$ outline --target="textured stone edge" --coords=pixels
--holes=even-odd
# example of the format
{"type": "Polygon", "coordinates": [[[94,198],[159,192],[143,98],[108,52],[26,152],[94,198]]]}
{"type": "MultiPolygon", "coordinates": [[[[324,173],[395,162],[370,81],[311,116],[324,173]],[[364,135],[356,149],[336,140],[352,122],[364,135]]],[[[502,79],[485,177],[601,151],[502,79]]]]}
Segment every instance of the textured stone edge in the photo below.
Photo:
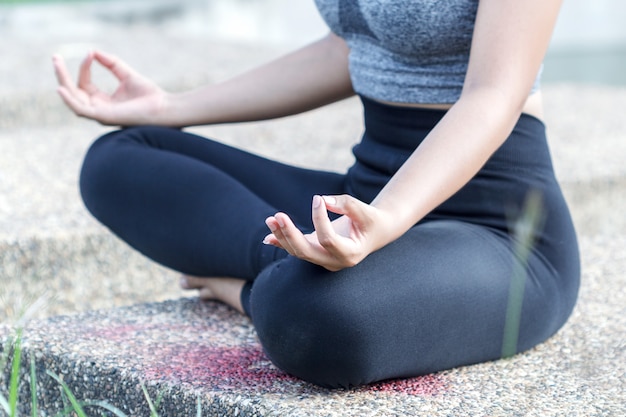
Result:
{"type": "MultiPolygon", "coordinates": [[[[102,401],[119,409],[128,416],[150,416],[150,407],[142,388],[146,389],[151,402],[159,401],[157,411],[161,416],[195,416],[200,405],[202,415],[210,417],[241,416],[267,416],[272,414],[262,398],[218,392],[201,393],[183,386],[177,386],[167,383],[147,382],[138,377],[132,369],[125,370],[92,361],[81,361],[66,353],[57,356],[45,357],[40,353],[30,351],[27,342],[23,347],[20,370],[19,413],[23,415],[30,415],[31,409],[30,374],[31,358],[34,358],[38,404],[38,410],[42,416],[55,415],[65,408],[61,393],[61,385],[48,374],[50,371],[62,379],[79,401],[102,401]]],[[[7,353],[7,346],[13,329],[6,325],[0,325],[0,357],[7,353]]],[[[8,387],[8,375],[10,375],[11,364],[10,357],[0,375],[0,391],[6,394],[8,387]]],[[[102,408],[90,407],[88,415],[101,415],[102,408]]]]}
{"type": "Polygon", "coordinates": [[[61,314],[161,300],[184,295],[173,279],[177,274],[153,262],[130,248],[110,233],[103,230],[85,230],[74,233],[63,233],[47,236],[33,236],[11,241],[0,241],[0,284],[4,288],[0,297],[0,323],[9,321],[42,296],[46,299],[45,307],[35,313],[34,318],[42,318],[61,314]]]}
{"type": "MultiPolygon", "coordinates": [[[[400,409],[408,415],[491,415],[495,416],[520,415],[536,416],[587,415],[591,416],[622,415],[615,411],[624,409],[619,394],[623,372],[623,342],[620,337],[624,322],[618,313],[624,293],[606,288],[607,279],[619,278],[618,283],[623,281],[626,263],[623,250],[626,236],[612,238],[608,237],[586,238],[581,242],[586,285],[572,319],[557,335],[530,352],[506,361],[499,361],[445,372],[443,376],[446,387],[442,395],[432,401],[414,396],[403,398],[365,396],[357,403],[350,400],[356,393],[325,393],[311,395],[296,382],[297,392],[291,391],[291,400],[284,402],[273,394],[265,395],[262,390],[237,392],[195,388],[184,383],[146,383],[152,399],[156,398],[161,389],[165,392],[164,413],[195,415],[198,393],[205,415],[339,416],[341,404],[350,406],[348,415],[402,415],[400,409]]],[[[143,413],[146,405],[141,390],[141,370],[132,366],[133,360],[112,367],[108,356],[96,355],[98,367],[85,358],[78,343],[68,349],[65,334],[51,336],[50,329],[66,327],[72,323],[82,325],[81,318],[106,327],[107,321],[124,324],[141,323],[132,317],[135,312],[158,310],[166,314],[166,324],[179,323],[179,313],[195,335],[199,319],[204,321],[207,308],[214,312],[225,330],[238,340],[238,334],[250,335],[249,323],[228,309],[212,303],[204,304],[188,299],[163,303],[133,306],[119,309],[91,312],[70,316],[60,316],[45,320],[42,326],[34,321],[32,329],[49,329],[41,333],[26,333],[54,352],[52,360],[64,365],[53,369],[61,375],[79,375],[71,380],[78,385],[98,370],[117,369],[111,381],[134,381],[129,390],[137,413],[143,413]]],[[[0,342],[9,333],[10,327],[0,325],[0,342]]],[[[83,399],[90,393],[78,390],[76,395],[83,399]]],[[[186,331],[178,328],[179,337],[185,337],[186,331]]],[[[39,367],[45,368],[46,360],[38,360],[39,367]]],[[[27,385],[25,373],[22,382],[27,385]]]]}

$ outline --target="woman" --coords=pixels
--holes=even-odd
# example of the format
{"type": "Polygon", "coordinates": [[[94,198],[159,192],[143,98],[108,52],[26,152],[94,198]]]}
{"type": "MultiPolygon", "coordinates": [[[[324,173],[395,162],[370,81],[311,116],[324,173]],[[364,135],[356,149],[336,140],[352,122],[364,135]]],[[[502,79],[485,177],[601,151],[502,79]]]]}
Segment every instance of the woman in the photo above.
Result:
{"type": "Polygon", "coordinates": [[[561,0],[455,0],[436,2],[429,0],[317,0],[317,6],[333,32],[319,41],[232,80],[181,94],[168,94],[116,58],[101,52],[90,53],[82,64],[77,85],[72,82],[61,57],[54,58],[60,96],[75,113],[108,125],[127,126],[96,140],[85,159],[80,182],[83,199],[92,214],[133,247],[162,264],[182,272],[181,286],[198,289],[202,298],[219,300],[251,316],[266,354],[278,367],[296,376],[326,387],[349,387],[390,378],[409,377],[502,357],[507,325],[513,322],[513,353],[528,349],[555,333],[567,319],[576,301],[579,276],[578,248],[568,210],[554,176],[545,136],[537,78],[560,7],[561,0]],[[178,130],[185,126],[268,119],[295,114],[356,95],[363,101],[366,129],[361,142],[353,148],[356,162],[345,174],[307,170],[284,165],[178,130]],[[541,226],[528,256],[519,256],[519,241],[510,228],[529,194],[541,196],[541,226]],[[90,67],[95,59],[119,78],[119,88],[111,97],[99,91],[90,78],[90,67]],[[525,277],[519,292],[513,290],[519,267],[525,277]],[[519,314],[510,308],[519,297],[519,314]]]}

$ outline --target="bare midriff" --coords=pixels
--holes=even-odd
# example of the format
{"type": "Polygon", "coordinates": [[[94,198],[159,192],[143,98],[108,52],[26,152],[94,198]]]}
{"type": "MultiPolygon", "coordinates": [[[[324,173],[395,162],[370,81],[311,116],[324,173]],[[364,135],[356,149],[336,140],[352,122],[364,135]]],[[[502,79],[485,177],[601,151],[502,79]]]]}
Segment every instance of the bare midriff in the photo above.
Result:
{"type": "MultiPolygon", "coordinates": [[[[533,116],[539,119],[543,119],[543,103],[541,91],[538,91],[529,96],[524,105],[522,112],[523,113],[533,116]]],[[[446,110],[450,108],[452,104],[421,104],[398,103],[379,100],[374,100],[389,105],[403,107],[430,109],[437,109],[446,110]]]]}

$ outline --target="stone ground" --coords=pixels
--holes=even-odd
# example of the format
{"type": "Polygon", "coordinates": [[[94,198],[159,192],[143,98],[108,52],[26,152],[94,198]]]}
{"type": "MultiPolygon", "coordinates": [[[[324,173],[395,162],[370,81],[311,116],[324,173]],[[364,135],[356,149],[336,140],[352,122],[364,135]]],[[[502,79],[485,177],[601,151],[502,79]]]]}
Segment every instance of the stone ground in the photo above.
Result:
{"type": "MultiPolygon", "coordinates": [[[[626,119],[626,89],[575,85],[546,85],[546,117],[555,164],[580,233],[583,262],[583,282],[578,305],[570,321],[556,336],[533,350],[509,360],[453,370],[425,378],[383,384],[352,391],[326,391],[292,379],[273,368],[261,354],[249,321],[214,303],[202,303],[176,287],[176,273],[155,265],[133,252],[94,222],[82,207],[75,184],[81,159],[91,140],[108,129],[74,117],[61,104],[55,94],[49,55],[60,51],[75,69],[81,56],[94,45],[115,53],[166,87],[175,91],[222,79],[285,52],[284,47],[218,42],[140,24],[128,26],[110,25],[105,33],[85,30],[78,35],[62,31],[19,35],[0,25],[0,150],[0,309],[1,335],[6,335],[22,309],[39,296],[47,293],[47,308],[36,311],[26,333],[26,353],[35,357],[40,374],[40,400],[52,409],[58,405],[57,386],[43,376],[44,368],[62,374],[81,398],[105,398],[133,415],[148,415],[139,386],[143,382],[153,394],[165,389],[163,415],[187,415],[193,413],[199,397],[206,415],[370,416],[433,415],[619,416],[626,414],[626,217],[623,212],[626,195],[626,119]]],[[[349,100],[317,111],[279,121],[200,128],[192,130],[290,163],[341,170],[351,163],[350,146],[359,138],[361,117],[357,100],[349,100]]],[[[106,86],[113,84],[100,73],[106,86]]]]}

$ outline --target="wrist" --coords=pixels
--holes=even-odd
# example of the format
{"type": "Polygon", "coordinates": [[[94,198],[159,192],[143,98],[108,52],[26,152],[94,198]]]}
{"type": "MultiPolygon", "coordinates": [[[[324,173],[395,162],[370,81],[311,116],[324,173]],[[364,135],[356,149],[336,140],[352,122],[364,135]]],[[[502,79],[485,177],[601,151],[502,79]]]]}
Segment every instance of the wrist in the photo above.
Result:
{"type": "Polygon", "coordinates": [[[185,93],[179,93],[163,92],[159,98],[157,103],[151,116],[153,120],[153,124],[172,127],[184,127],[190,124],[184,120],[183,116],[185,113],[182,105],[184,102],[182,95],[185,93]]]}
{"type": "Polygon", "coordinates": [[[382,201],[374,201],[372,204],[379,212],[382,219],[381,223],[384,228],[384,232],[389,242],[393,241],[401,236],[420,220],[416,218],[415,212],[410,208],[406,202],[402,203],[391,204],[387,201],[382,201]]]}

